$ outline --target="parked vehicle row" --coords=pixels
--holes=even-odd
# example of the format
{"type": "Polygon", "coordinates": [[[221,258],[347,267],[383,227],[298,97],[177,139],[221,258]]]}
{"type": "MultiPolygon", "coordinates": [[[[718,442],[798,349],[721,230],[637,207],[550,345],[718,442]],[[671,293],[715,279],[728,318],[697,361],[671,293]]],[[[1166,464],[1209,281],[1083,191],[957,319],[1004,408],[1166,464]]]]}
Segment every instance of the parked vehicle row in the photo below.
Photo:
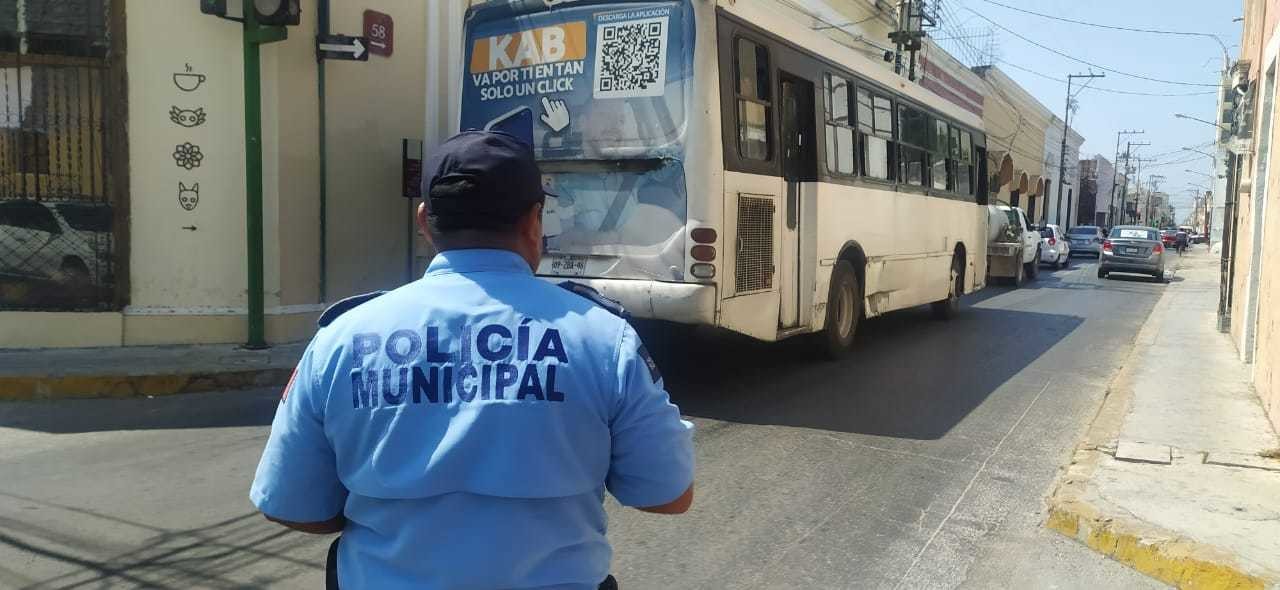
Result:
{"type": "Polygon", "coordinates": [[[1108,278],[1112,272],[1147,274],[1166,282],[1166,252],[1180,243],[1189,244],[1193,240],[1185,231],[1167,232],[1143,226],[1121,225],[1107,230],[1098,226],[1077,226],[1065,233],[1057,224],[1034,226],[1021,208],[1004,205],[992,205],[989,214],[988,277],[1009,279],[1015,286],[1021,286],[1025,280],[1037,278],[1039,265],[1047,265],[1061,269],[1069,267],[1071,258],[1079,254],[1099,259],[1098,278],[1108,278]]]}

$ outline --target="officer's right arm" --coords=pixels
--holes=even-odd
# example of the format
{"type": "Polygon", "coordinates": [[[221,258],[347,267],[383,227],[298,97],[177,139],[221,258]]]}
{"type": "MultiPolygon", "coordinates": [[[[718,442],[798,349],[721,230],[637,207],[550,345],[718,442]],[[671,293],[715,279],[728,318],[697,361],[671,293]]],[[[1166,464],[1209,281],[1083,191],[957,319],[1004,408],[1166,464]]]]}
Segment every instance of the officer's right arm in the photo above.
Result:
{"type": "Polygon", "coordinates": [[[611,464],[606,482],[607,489],[624,505],[655,513],[676,514],[687,510],[692,501],[694,462],[692,442],[692,424],[681,419],[678,408],[672,404],[662,385],[661,376],[630,325],[623,328],[618,357],[618,392],[610,422],[612,446],[611,464]]]}
{"type": "Polygon", "coordinates": [[[268,519],[299,531],[313,533],[340,532],[345,522],[342,511],[348,493],[337,474],[335,453],[324,433],[323,420],[323,397],[317,389],[313,372],[312,360],[315,355],[314,344],[305,353],[282,397],[250,491],[250,499],[268,519]]]}

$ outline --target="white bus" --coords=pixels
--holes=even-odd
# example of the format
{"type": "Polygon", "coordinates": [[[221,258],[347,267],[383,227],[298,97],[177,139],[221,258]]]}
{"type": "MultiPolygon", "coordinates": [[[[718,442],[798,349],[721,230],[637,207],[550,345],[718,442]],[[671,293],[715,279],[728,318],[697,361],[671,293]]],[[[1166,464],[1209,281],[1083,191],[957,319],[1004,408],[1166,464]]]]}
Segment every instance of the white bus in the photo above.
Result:
{"type": "Polygon", "coordinates": [[[827,352],[837,356],[849,349],[860,319],[930,302],[941,317],[955,313],[959,296],[983,287],[986,264],[986,157],[981,118],[888,71],[886,67],[780,14],[771,0],[577,0],[476,2],[467,13],[461,128],[498,128],[528,135],[543,168],[549,197],[544,216],[546,255],[537,274],[580,281],[617,300],[635,317],[722,327],[767,341],[816,332],[827,352]]]}

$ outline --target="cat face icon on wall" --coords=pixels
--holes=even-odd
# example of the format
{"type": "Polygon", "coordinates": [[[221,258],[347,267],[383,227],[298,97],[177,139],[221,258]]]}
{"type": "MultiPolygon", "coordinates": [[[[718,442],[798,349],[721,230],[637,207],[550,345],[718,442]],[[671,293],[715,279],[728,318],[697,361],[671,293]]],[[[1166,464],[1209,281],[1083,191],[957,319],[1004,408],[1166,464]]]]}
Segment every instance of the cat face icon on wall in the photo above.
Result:
{"type": "Polygon", "coordinates": [[[181,207],[188,211],[192,211],[197,206],[199,199],[199,184],[198,182],[188,187],[180,181],[178,183],[178,200],[181,207]]]}
{"type": "Polygon", "coordinates": [[[172,106],[169,114],[171,121],[181,126],[189,128],[196,127],[206,122],[206,114],[202,107],[194,109],[181,109],[176,106],[172,106]]]}

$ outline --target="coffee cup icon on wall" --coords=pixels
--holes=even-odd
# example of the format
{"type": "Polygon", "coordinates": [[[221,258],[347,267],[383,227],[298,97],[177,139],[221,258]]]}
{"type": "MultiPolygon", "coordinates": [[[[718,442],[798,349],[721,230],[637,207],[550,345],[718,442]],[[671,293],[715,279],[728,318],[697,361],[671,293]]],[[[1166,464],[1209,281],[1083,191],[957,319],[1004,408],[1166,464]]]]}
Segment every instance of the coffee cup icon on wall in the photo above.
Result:
{"type": "Polygon", "coordinates": [[[172,75],[172,79],[176,87],[185,92],[192,92],[198,89],[206,79],[205,74],[179,72],[172,75]]]}

